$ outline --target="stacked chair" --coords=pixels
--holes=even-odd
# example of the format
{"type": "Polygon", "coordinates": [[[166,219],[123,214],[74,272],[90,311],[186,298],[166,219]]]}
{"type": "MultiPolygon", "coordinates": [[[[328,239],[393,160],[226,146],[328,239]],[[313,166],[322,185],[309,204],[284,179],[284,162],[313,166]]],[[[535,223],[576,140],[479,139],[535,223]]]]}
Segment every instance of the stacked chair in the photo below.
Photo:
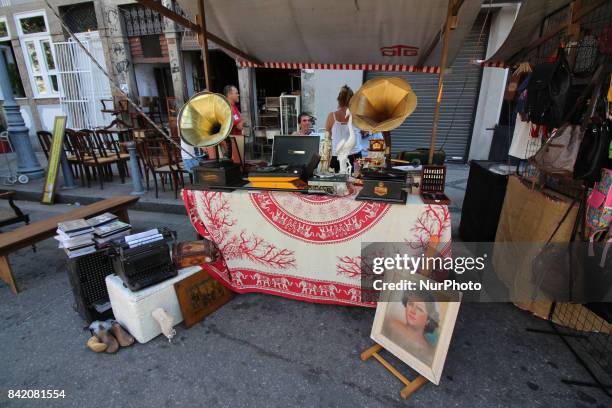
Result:
{"type": "MultiPolygon", "coordinates": [[[[102,101],[102,113],[113,114],[114,118],[107,127],[95,129],[65,130],[63,148],[74,178],[81,180],[81,185],[90,188],[93,181],[97,181],[102,190],[105,182],[112,182],[115,170],[123,184],[129,173],[129,163],[130,157],[126,147],[126,142],[135,141],[138,155],[138,170],[144,178],[148,189],[152,178],[157,199],[159,192],[159,182],[164,192],[167,184],[174,192],[175,198],[178,198],[178,192],[185,184],[185,174],[189,175],[189,181],[193,182],[191,174],[184,169],[179,148],[164,138],[137,112],[131,112],[127,99],[115,98],[102,101]]],[[[159,107],[159,99],[155,97],[141,99],[141,104],[147,114],[152,115],[154,121],[161,125],[162,117],[159,107]]],[[[37,136],[42,150],[48,160],[52,146],[52,134],[47,131],[38,131],[37,136]]]]}

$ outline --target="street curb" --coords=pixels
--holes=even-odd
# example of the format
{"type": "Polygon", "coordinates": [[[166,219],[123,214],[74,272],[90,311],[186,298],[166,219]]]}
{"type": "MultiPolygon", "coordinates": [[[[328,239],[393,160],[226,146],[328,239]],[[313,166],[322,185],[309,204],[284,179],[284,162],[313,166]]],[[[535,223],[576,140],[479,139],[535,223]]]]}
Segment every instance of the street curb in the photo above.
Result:
{"type": "MultiPolygon", "coordinates": [[[[130,207],[130,209],[139,211],[165,213],[182,215],[186,215],[186,211],[182,201],[178,201],[176,204],[151,202],[140,200],[130,207]]],[[[55,203],[62,204],[73,204],[78,201],[81,205],[87,205],[105,199],[101,197],[97,197],[76,195],[72,195],[68,193],[58,193],[55,194],[55,203]]],[[[15,190],[15,199],[18,200],[40,203],[41,193],[15,190]]]]}

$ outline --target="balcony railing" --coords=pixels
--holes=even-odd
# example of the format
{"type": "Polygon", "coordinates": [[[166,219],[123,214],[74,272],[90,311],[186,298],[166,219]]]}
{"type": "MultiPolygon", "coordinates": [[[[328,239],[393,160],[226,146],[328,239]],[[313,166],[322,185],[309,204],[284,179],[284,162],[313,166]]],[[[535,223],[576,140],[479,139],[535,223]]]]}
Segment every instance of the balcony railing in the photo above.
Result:
{"type": "Polygon", "coordinates": [[[127,35],[131,37],[135,36],[152,35],[163,33],[164,27],[163,17],[159,14],[146,7],[138,5],[129,5],[121,8],[121,14],[125,24],[127,35]]]}

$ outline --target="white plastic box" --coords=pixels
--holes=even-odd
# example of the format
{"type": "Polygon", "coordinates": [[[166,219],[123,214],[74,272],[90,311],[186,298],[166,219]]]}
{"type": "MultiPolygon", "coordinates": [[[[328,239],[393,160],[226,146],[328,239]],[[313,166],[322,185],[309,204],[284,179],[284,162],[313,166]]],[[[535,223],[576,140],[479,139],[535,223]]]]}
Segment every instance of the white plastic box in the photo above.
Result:
{"type": "Polygon", "coordinates": [[[161,308],[174,318],[175,325],[179,324],[183,319],[174,287],[175,283],[184,279],[201,270],[200,266],[194,266],[178,270],[177,276],[136,292],[132,291],[123,285],[123,281],[115,274],[106,276],[106,284],[115,319],[125,327],[135,338],[140,343],[145,343],[161,334],[161,328],[151,314],[156,308],[161,308]]]}

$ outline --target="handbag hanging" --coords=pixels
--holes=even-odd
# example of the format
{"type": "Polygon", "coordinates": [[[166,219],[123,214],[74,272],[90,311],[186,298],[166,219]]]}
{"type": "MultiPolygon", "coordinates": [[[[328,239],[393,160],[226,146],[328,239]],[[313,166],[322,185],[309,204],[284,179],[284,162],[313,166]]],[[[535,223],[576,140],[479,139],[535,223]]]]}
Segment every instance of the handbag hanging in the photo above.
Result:
{"type": "Polygon", "coordinates": [[[587,236],[591,237],[595,232],[609,228],[612,224],[612,169],[602,169],[600,181],[595,184],[589,196],[587,201],[586,220],[585,225],[587,236]]]}
{"type": "Polygon", "coordinates": [[[555,175],[565,177],[569,177],[573,176],[576,161],[584,133],[581,125],[570,125],[568,124],[558,129],[536,153],[531,160],[538,170],[551,175],[555,175]]]}
{"type": "Polygon", "coordinates": [[[532,76],[528,85],[527,106],[530,121],[535,124],[540,125],[545,125],[552,129],[560,126],[563,122],[565,108],[569,90],[571,85],[571,71],[563,50],[559,50],[556,62],[545,62],[534,67],[532,76]]]}
{"type": "Polygon", "coordinates": [[[607,121],[603,125],[598,125],[593,123],[588,126],[585,132],[576,160],[573,174],[575,179],[585,180],[591,184],[600,179],[601,170],[609,154],[610,142],[610,132],[607,121]]]}
{"type": "Polygon", "coordinates": [[[564,119],[564,125],[558,128],[542,147],[538,151],[530,161],[540,171],[548,174],[570,178],[574,176],[574,169],[580,148],[584,135],[584,126],[570,124],[566,121],[585,104],[587,95],[596,92],[603,77],[604,67],[602,64],[598,69],[578,99],[576,104],[567,113],[564,119]]]}
{"type": "Polygon", "coordinates": [[[573,244],[578,232],[583,206],[581,201],[574,224],[570,241],[565,246],[561,243],[550,243],[566,220],[577,201],[575,198],[572,202],[540,252],[532,261],[532,280],[535,285],[535,291],[532,300],[536,298],[538,291],[542,291],[554,301],[575,301],[583,298],[585,293],[584,268],[584,254],[573,244]]]}

